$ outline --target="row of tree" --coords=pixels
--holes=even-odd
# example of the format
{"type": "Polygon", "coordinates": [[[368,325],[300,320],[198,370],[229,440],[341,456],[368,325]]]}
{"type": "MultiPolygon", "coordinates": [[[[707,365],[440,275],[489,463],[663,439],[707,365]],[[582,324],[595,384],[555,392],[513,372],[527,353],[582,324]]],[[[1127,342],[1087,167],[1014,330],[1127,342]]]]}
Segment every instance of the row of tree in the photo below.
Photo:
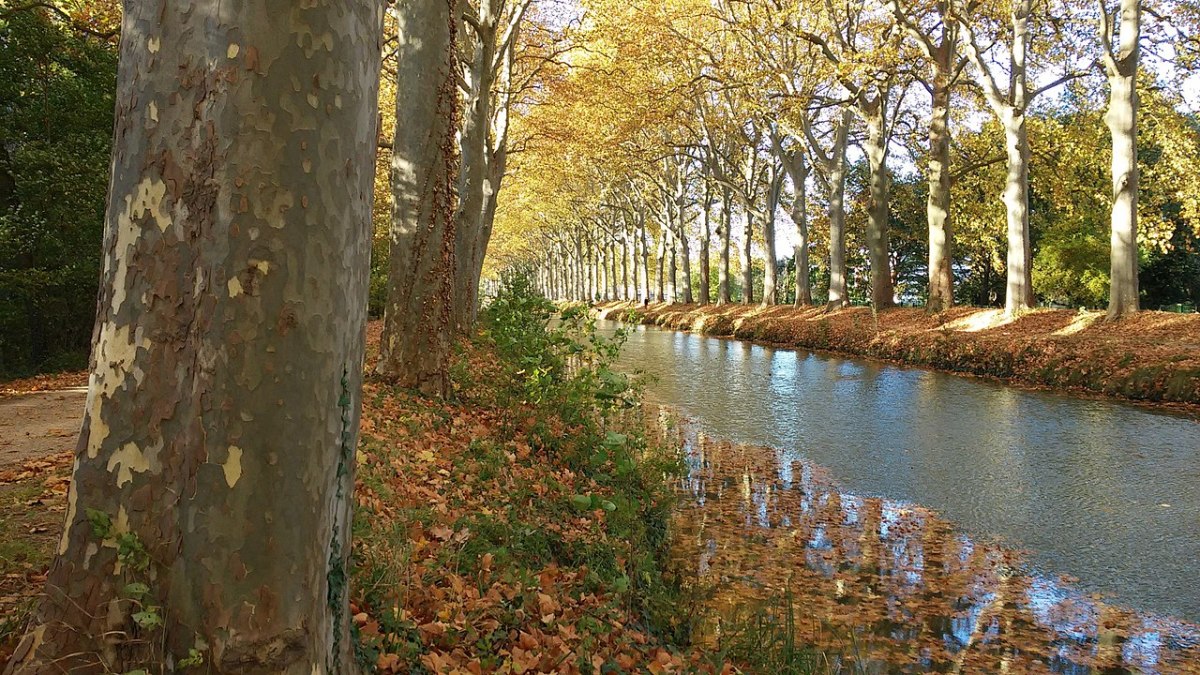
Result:
{"type": "Polygon", "coordinates": [[[1010,315],[1035,306],[1035,288],[1048,300],[1103,296],[1114,318],[1139,309],[1138,267],[1191,242],[1200,225],[1195,197],[1200,178],[1187,159],[1199,149],[1196,124],[1184,111],[1177,90],[1192,64],[1197,5],[1178,1],[1142,2],[856,0],[838,5],[808,0],[676,0],[653,2],[591,0],[573,38],[579,51],[563,73],[546,84],[554,94],[517,120],[517,134],[528,141],[515,166],[503,207],[496,266],[532,265],[546,292],[565,299],[626,298],[728,303],[739,284],[741,301],[774,304],[789,295],[799,307],[820,299],[835,309],[860,296],[878,308],[918,298],[935,312],[962,300],[1001,301],[1010,315]],[[892,243],[897,228],[912,219],[893,187],[923,177],[925,280],[913,285],[896,269],[913,250],[892,243]],[[1094,236],[1103,217],[1103,290],[1071,259],[1068,240],[1094,236]],[[779,217],[791,219],[793,289],[780,289],[779,217]],[[1058,293],[1065,267],[1089,293],[1058,293]],[[1108,156],[1108,188],[1100,187],[1096,157],[1108,156]],[[755,259],[761,259],[762,279],[754,277],[755,259]],[[1145,170],[1157,181],[1142,185],[1145,170]]]}
{"type": "MultiPolygon", "coordinates": [[[[554,56],[554,36],[531,27],[531,0],[312,1],[123,3],[105,2],[0,2],[0,64],[23,78],[0,90],[23,127],[3,132],[0,196],[7,204],[1,239],[36,264],[67,257],[100,258],[89,391],[69,494],[66,526],[34,624],[9,665],[13,673],[126,672],[151,663],[173,671],[202,663],[210,672],[332,673],[357,672],[347,584],[372,243],[380,155],[389,163],[384,340],[375,372],[388,380],[435,395],[446,394],[450,341],[474,323],[480,277],[505,168],[508,114],[554,56]],[[88,176],[111,174],[103,207],[103,245],[84,231],[74,252],[22,250],[22,239],[45,241],[24,216],[38,194],[48,201],[70,194],[70,185],[38,190],[19,163],[59,112],[29,72],[80,82],[73,71],[56,66],[73,55],[43,54],[29,34],[69,35],[78,73],[118,45],[116,82],[97,76],[116,124],[69,129],[112,151],[111,165],[89,152],[88,176]],[[394,103],[383,125],[379,94],[394,103]]],[[[40,205],[62,230],[81,229],[69,214],[40,205]]],[[[91,304],[90,284],[74,292],[91,304]]]]}

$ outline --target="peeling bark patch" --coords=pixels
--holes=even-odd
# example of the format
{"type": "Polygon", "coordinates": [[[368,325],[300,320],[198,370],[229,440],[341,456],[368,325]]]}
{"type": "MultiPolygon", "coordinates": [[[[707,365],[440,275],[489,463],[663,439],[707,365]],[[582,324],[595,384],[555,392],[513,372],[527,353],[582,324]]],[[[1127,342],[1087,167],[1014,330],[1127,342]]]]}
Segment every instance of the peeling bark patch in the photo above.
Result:
{"type": "Polygon", "coordinates": [[[123,384],[132,367],[138,348],[149,349],[152,343],[135,332],[132,336],[130,326],[116,326],[110,321],[101,329],[96,350],[95,367],[89,381],[89,392],[86,406],[88,439],[87,454],[89,459],[95,459],[109,434],[109,427],[102,417],[101,410],[104,399],[111,397],[123,384]]]}
{"type": "MultiPolygon", "coordinates": [[[[67,551],[73,523],[77,512],[78,496],[78,480],[72,480],[69,485],[68,494],[67,514],[64,528],[57,551],[58,555],[62,555],[67,551]]],[[[79,471],[80,460],[77,454],[74,462],[72,472],[72,476],[77,476],[79,471]]]]}
{"type": "Polygon", "coordinates": [[[243,287],[240,281],[237,277],[231,277],[228,282],[228,291],[229,297],[234,298],[243,294],[243,287]]]}
{"type": "MultiPolygon", "coordinates": [[[[132,194],[126,195],[124,199],[125,207],[117,217],[115,252],[116,256],[116,268],[113,283],[113,293],[111,306],[113,315],[118,313],[125,301],[127,292],[127,279],[130,259],[129,250],[136,244],[142,233],[141,219],[148,214],[155,223],[161,232],[165,232],[171,222],[164,208],[167,187],[165,181],[146,178],[138,184],[132,194]]],[[[157,107],[152,110],[157,115],[157,107]]]]}
{"type": "Polygon", "coordinates": [[[242,449],[237,446],[232,445],[228,447],[228,456],[222,467],[227,485],[231,488],[235,487],[242,474],[241,459],[243,453],[242,449]]]}
{"type": "Polygon", "coordinates": [[[133,480],[133,473],[143,473],[151,469],[151,464],[145,453],[141,451],[135,443],[127,443],[110,456],[106,469],[110,472],[117,471],[116,484],[118,488],[122,487],[133,480]]]}
{"type": "Polygon", "coordinates": [[[240,47],[237,43],[232,43],[228,46],[227,53],[227,58],[232,59],[236,58],[240,51],[240,47]]]}

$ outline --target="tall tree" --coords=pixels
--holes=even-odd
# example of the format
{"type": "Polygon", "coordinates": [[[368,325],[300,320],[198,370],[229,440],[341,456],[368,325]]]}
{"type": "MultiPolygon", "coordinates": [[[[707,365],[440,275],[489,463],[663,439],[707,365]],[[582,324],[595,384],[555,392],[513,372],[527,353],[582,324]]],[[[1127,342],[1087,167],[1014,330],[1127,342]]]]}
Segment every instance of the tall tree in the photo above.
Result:
{"type": "Polygon", "coordinates": [[[844,107],[833,124],[827,152],[814,130],[812,118],[807,115],[801,116],[801,125],[807,148],[826,191],[828,202],[829,234],[829,260],[830,280],[827,306],[831,309],[843,308],[848,302],[848,273],[846,259],[846,226],[845,195],[847,171],[847,151],[852,112],[844,107]]]}
{"type": "Polygon", "coordinates": [[[1097,0],[1101,16],[1100,31],[1103,66],[1108,79],[1110,101],[1105,120],[1112,138],[1111,266],[1108,317],[1115,320],[1139,310],[1138,267],[1138,214],[1139,180],[1137,137],[1138,94],[1137,87],[1141,30],[1141,0],[1120,0],[1117,17],[1111,15],[1106,0],[1097,0]],[[1114,54],[1113,33],[1115,25],[1120,27],[1114,54]]]}
{"type": "Polygon", "coordinates": [[[781,162],[777,157],[767,164],[766,175],[766,210],[763,227],[765,260],[764,279],[764,289],[761,301],[764,306],[771,306],[778,303],[776,232],[777,210],[782,194],[785,172],[781,162]]]}
{"type": "Polygon", "coordinates": [[[708,305],[711,301],[711,260],[710,251],[712,235],[712,222],[711,218],[714,199],[712,182],[709,180],[706,172],[702,172],[705,189],[702,205],[699,260],[700,269],[699,284],[699,296],[698,301],[700,305],[708,305]]]}
{"type": "Polygon", "coordinates": [[[787,148],[781,135],[776,131],[772,136],[773,151],[782,165],[792,185],[792,198],[789,214],[796,228],[797,235],[794,247],[795,281],[795,292],[794,307],[810,307],[813,303],[810,279],[809,234],[807,204],[807,183],[810,171],[803,148],[799,143],[787,148]]]}
{"type": "Polygon", "coordinates": [[[721,208],[722,214],[722,219],[718,229],[718,235],[720,244],[718,270],[718,294],[717,305],[725,305],[732,301],[730,286],[731,231],[732,227],[732,195],[729,186],[724,186],[722,192],[721,208]]]}
{"type": "Polygon", "coordinates": [[[407,2],[398,4],[397,75],[396,120],[391,171],[393,209],[390,236],[388,291],[380,358],[376,373],[403,386],[441,397],[450,392],[449,359],[451,354],[455,264],[454,207],[458,90],[456,67],[457,0],[436,0],[432,2],[407,2]]]}
{"type": "Polygon", "coordinates": [[[460,201],[456,221],[456,248],[455,323],[462,330],[474,323],[478,300],[478,286],[497,208],[496,198],[507,167],[510,113],[515,91],[513,83],[520,33],[532,0],[476,0],[463,3],[461,16],[467,27],[467,53],[462,58],[465,101],[460,143],[462,167],[458,188],[460,201]]]}
{"type": "Polygon", "coordinates": [[[347,593],[347,570],[363,353],[380,54],[381,4],[362,0],[342,3],[227,3],[199,0],[185,3],[126,3],[122,31],[113,168],[106,220],[104,276],[98,306],[89,394],[70,487],[66,526],[32,631],[17,652],[13,669],[20,673],[129,672],[150,663],[172,663],[197,648],[212,672],[340,673],[354,668],[347,593]]]}
{"type": "Polygon", "coordinates": [[[930,94],[930,110],[928,126],[927,175],[928,184],[927,217],[929,247],[927,311],[938,312],[954,305],[953,246],[953,229],[951,219],[951,153],[950,106],[952,90],[967,61],[958,54],[958,22],[950,12],[952,5],[946,0],[887,0],[898,25],[918,47],[929,67],[929,73],[921,78],[930,94]]]}
{"type": "Polygon", "coordinates": [[[889,253],[888,231],[891,176],[887,161],[899,105],[894,93],[904,88],[898,82],[902,58],[884,18],[870,8],[864,0],[854,0],[839,9],[832,3],[821,3],[810,19],[821,33],[805,29],[803,24],[797,27],[797,35],[815,46],[833,77],[847,91],[850,107],[866,125],[866,135],[862,145],[869,169],[869,194],[865,235],[870,262],[871,304],[877,308],[889,307],[894,303],[889,253]]]}
{"type": "Polygon", "coordinates": [[[978,1],[972,0],[952,13],[962,33],[964,51],[974,68],[975,78],[1004,133],[1007,162],[1006,182],[1003,197],[1007,219],[1007,264],[1005,306],[1006,314],[1012,316],[1033,307],[1035,302],[1032,280],[1032,248],[1029,219],[1029,180],[1030,150],[1028,126],[1029,108],[1037,96],[1058,86],[1075,75],[1067,75],[1034,90],[1029,84],[1030,69],[1028,61],[1034,36],[1034,10],[1032,0],[1006,0],[1002,3],[1007,27],[1000,31],[1003,36],[992,42],[994,46],[1006,39],[1007,63],[1002,68],[985,57],[986,50],[973,23],[982,21],[978,1]],[[1000,86],[1001,77],[1008,80],[1007,89],[1000,86]]]}

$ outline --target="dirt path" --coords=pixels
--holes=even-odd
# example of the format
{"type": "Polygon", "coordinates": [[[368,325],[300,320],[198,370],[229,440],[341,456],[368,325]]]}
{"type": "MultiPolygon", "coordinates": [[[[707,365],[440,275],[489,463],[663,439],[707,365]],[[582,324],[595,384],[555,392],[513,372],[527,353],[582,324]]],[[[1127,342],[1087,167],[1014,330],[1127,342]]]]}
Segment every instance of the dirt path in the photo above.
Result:
{"type": "Polygon", "coordinates": [[[82,419],[86,396],[86,389],[81,387],[65,390],[22,394],[0,397],[0,469],[5,468],[74,448],[82,419]]]}

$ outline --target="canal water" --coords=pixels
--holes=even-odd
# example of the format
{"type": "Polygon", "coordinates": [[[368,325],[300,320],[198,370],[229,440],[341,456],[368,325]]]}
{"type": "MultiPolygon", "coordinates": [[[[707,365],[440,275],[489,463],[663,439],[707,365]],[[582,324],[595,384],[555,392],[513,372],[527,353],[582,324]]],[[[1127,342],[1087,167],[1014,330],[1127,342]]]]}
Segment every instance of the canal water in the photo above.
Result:
{"type": "MultiPolygon", "coordinates": [[[[1200,421],[1127,404],[1018,389],[997,383],[934,372],[639,326],[632,328],[618,366],[649,375],[648,399],[674,407],[711,437],[776,448],[788,459],[825,468],[842,491],[930,508],[969,536],[1023,550],[1033,573],[1045,579],[1073,578],[1072,587],[1139,611],[1200,623],[1200,421]]],[[[602,331],[616,331],[618,323],[601,321],[602,331]]]]}

